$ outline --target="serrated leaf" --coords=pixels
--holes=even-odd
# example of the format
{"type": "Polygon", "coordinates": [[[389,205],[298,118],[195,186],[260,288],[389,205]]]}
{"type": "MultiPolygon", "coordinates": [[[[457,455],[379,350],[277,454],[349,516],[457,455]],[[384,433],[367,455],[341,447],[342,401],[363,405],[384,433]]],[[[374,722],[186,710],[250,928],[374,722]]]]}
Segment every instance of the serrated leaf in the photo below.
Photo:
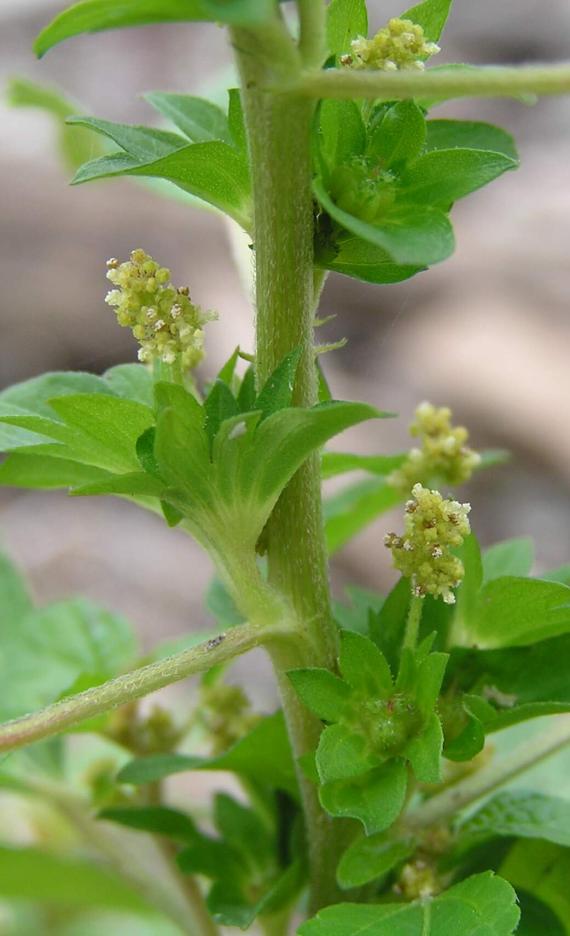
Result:
{"type": "Polygon", "coordinates": [[[505,172],[516,168],[518,164],[515,160],[500,153],[471,149],[447,149],[428,152],[406,168],[400,178],[400,187],[397,198],[400,203],[435,206],[446,209],[453,203],[488,184],[505,172]]]}
{"type": "Polygon", "coordinates": [[[530,573],[534,558],[534,548],[532,539],[521,537],[496,544],[485,550],[482,556],[483,576],[483,583],[506,576],[527,577],[530,573]]]}
{"type": "MultiPolygon", "coordinates": [[[[384,250],[395,264],[402,265],[427,266],[440,262],[448,257],[454,250],[454,237],[451,225],[445,213],[436,207],[423,204],[413,205],[399,204],[388,210],[382,219],[374,223],[364,221],[337,206],[328,193],[321,179],[316,179],[313,184],[314,194],[327,213],[341,226],[358,237],[384,250]]],[[[401,190],[409,196],[411,189],[407,186],[401,190]]],[[[418,180],[418,189],[421,194],[421,186],[418,180]]],[[[412,174],[412,182],[417,178],[412,174]]],[[[419,159],[413,166],[417,166],[419,159]]]]}
{"type": "Polygon", "coordinates": [[[423,150],[426,137],[426,122],[422,111],[412,100],[397,102],[388,107],[382,117],[369,132],[367,146],[367,152],[381,160],[383,167],[388,169],[402,165],[417,158],[423,150]]]}
{"type": "Polygon", "coordinates": [[[367,773],[373,767],[373,762],[367,753],[365,739],[342,724],[334,724],[325,728],[320,737],[316,755],[316,764],[320,782],[326,784],[336,781],[349,780],[367,773]]]}
{"type": "Polygon", "coordinates": [[[118,176],[139,176],[165,179],[226,213],[247,230],[250,223],[250,186],[248,165],[244,155],[232,146],[219,140],[186,145],[160,158],[144,162],[124,154],[117,154],[100,158],[82,166],[73,179],[73,184],[79,184],[96,179],[118,176]]]}
{"type": "Polygon", "coordinates": [[[343,678],[354,689],[372,698],[383,699],[388,698],[393,690],[393,683],[390,668],[384,656],[375,644],[366,637],[352,631],[343,631],[341,635],[341,643],[339,659],[339,665],[343,678]]]}
{"type": "Polygon", "coordinates": [[[155,128],[140,126],[134,126],[111,122],[92,117],[82,116],[71,116],[67,121],[70,126],[78,126],[90,129],[110,139],[136,160],[146,162],[155,160],[187,145],[187,141],[178,134],[155,128]]]}
{"type": "Polygon", "coordinates": [[[0,396],[0,412],[7,413],[10,408],[15,408],[19,411],[23,410],[53,419],[53,410],[49,402],[57,397],[78,394],[92,394],[97,393],[114,395],[112,387],[102,378],[92,374],[81,372],[51,372],[13,385],[3,390],[0,396]]]}
{"type": "Polygon", "coordinates": [[[319,794],[323,808],[333,816],[354,818],[361,821],[368,835],[384,831],[392,825],[400,813],[404,805],[407,786],[407,771],[404,762],[399,760],[392,761],[361,776],[348,780],[341,780],[326,784],[321,787],[319,794]]]}
{"type": "Polygon", "coordinates": [[[287,675],[302,703],[321,719],[332,722],[337,721],[351,695],[349,686],[342,680],[326,669],[314,668],[291,670],[287,675]]]}
{"type": "Polygon", "coordinates": [[[361,886],[382,877],[398,865],[404,862],[413,852],[415,847],[413,843],[403,841],[395,842],[387,839],[383,832],[375,835],[361,837],[352,843],[342,856],[337,869],[337,882],[342,889],[349,889],[361,886]]]}
{"type": "Polygon", "coordinates": [[[359,36],[367,37],[368,31],[368,18],[365,0],[332,0],[327,9],[326,34],[328,52],[333,55],[339,55],[350,51],[350,42],[359,36]]]}
{"type": "Polygon", "coordinates": [[[118,778],[121,782],[139,785],[155,782],[173,774],[195,769],[231,771],[257,781],[262,778],[268,786],[284,790],[294,796],[298,796],[295,771],[282,712],[261,719],[253,729],[224,754],[209,759],[177,754],[156,755],[133,760],[119,772],[118,778]]]}
{"type": "Polygon", "coordinates": [[[425,0],[401,14],[400,18],[410,20],[423,28],[426,39],[432,42],[437,42],[441,35],[446,23],[452,6],[453,0],[425,0]]]}
{"type": "Polygon", "coordinates": [[[273,11],[271,0],[233,0],[229,3],[225,0],[83,0],[59,14],[39,35],[33,47],[39,58],[58,43],[81,34],[125,27],[139,26],[157,23],[214,20],[245,26],[263,22],[273,11]]]}
{"type": "Polygon", "coordinates": [[[482,842],[495,837],[508,837],[540,839],[570,848],[570,800],[522,791],[509,791],[495,796],[480,809],[460,824],[457,830],[459,838],[459,849],[463,851],[474,847],[482,842]]]}
{"type": "Polygon", "coordinates": [[[403,500],[398,491],[383,480],[374,480],[370,479],[350,486],[325,501],[325,514],[327,542],[329,553],[333,554],[377,518],[403,500]]]}
{"type": "Polygon", "coordinates": [[[193,820],[185,813],[167,806],[157,805],[159,806],[129,807],[109,807],[99,812],[97,819],[113,822],[131,829],[147,832],[166,837],[175,841],[187,844],[193,843],[199,834],[193,820]]]}
{"type": "Polygon", "coordinates": [[[520,915],[514,890],[507,881],[488,872],[467,879],[434,898],[407,903],[366,905],[360,904],[341,904],[321,910],[314,919],[302,924],[298,931],[299,936],[357,936],[364,933],[368,936],[464,936],[512,936],[517,928],[520,915]]]}
{"type": "Polygon", "coordinates": [[[434,150],[447,150],[456,148],[495,152],[500,153],[514,161],[518,161],[518,152],[513,137],[503,129],[483,122],[441,119],[439,120],[429,120],[426,125],[427,131],[425,146],[427,152],[434,150]]]}
{"type": "Polygon", "coordinates": [[[419,712],[427,720],[433,712],[439,696],[449,655],[445,653],[430,653],[419,666],[417,672],[417,681],[415,685],[415,697],[419,712]]]}
{"type": "Polygon", "coordinates": [[[205,142],[211,140],[218,140],[228,143],[232,142],[228,124],[228,120],[222,109],[215,104],[206,99],[184,94],[180,94],[160,92],[150,92],[145,95],[145,99],[157,110],[174,124],[191,142],[205,142]]]}
{"type": "Polygon", "coordinates": [[[325,269],[367,282],[378,284],[387,284],[401,282],[425,270],[425,266],[395,264],[388,252],[374,244],[355,236],[347,235],[337,239],[334,249],[320,249],[317,243],[316,263],[320,268],[325,269]]]}

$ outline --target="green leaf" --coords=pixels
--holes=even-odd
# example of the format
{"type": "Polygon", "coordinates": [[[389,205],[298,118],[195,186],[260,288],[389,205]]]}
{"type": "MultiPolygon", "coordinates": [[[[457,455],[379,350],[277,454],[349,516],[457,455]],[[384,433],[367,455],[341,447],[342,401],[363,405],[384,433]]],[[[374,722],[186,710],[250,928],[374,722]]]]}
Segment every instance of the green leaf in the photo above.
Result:
{"type": "Polygon", "coordinates": [[[559,567],[559,568],[543,573],[540,577],[544,580],[556,582],[567,585],[570,585],[570,564],[566,564],[559,567]]]}
{"type": "Polygon", "coordinates": [[[349,889],[361,886],[384,876],[394,868],[405,861],[414,851],[414,844],[406,841],[391,842],[383,833],[370,836],[364,836],[355,840],[344,853],[337,868],[337,882],[342,889],[349,889]]]}
{"type": "Polygon", "coordinates": [[[367,37],[368,33],[368,18],[365,0],[332,0],[327,9],[326,34],[328,52],[333,55],[340,55],[349,51],[351,41],[359,36],[367,37]]]}
{"type": "Polygon", "coordinates": [[[366,143],[366,132],[359,108],[355,102],[330,99],[322,100],[319,107],[319,133],[318,140],[320,157],[328,171],[347,162],[351,157],[363,155],[366,143]]]}
{"type": "Polygon", "coordinates": [[[173,808],[159,805],[160,806],[128,807],[110,807],[99,812],[97,819],[113,822],[125,827],[162,836],[184,844],[192,844],[199,834],[193,821],[187,814],[173,808]]]}
{"type": "Polygon", "coordinates": [[[156,92],[151,92],[145,95],[145,99],[157,110],[174,124],[191,142],[205,142],[211,140],[218,140],[231,144],[232,140],[228,124],[228,119],[221,108],[206,99],[183,94],[156,92]]]}
{"type": "Polygon", "coordinates": [[[410,20],[423,28],[426,39],[432,42],[437,42],[441,35],[445,26],[452,6],[453,0],[423,0],[425,1],[407,10],[401,14],[400,18],[410,20]]]}
{"type": "Polygon", "coordinates": [[[297,348],[286,355],[264,384],[256,400],[253,408],[261,412],[261,419],[264,419],[274,413],[291,405],[295,379],[301,355],[301,348],[297,348]]]}
{"type": "Polygon", "coordinates": [[[377,455],[359,455],[350,453],[332,452],[323,452],[321,466],[321,473],[323,480],[345,473],[353,471],[363,471],[384,477],[401,466],[407,457],[406,453],[391,456],[377,455]]]}
{"type": "Polygon", "coordinates": [[[350,486],[328,499],[325,503],[326,532],[328,549],[332,555],[367,526],[402,500],[400,493],[383,480],[366,480],[350,486]]]}
{"type": "Polygon", "coordinates": [[[331,438],[346,429],[366,420],[380,418],[384,415],[368,404],[335,401],[314,406],[310,409],[297,408],[281,410],[272,414],[262,422],[255,433],[254,446],[242,465],[243,479],[254,478],[251,485],[260,501],[275,498],[310,454],[315,451],[331,438]]]}
{"type": "Polygon", "coordinates": [[[112,392],[118,396],[144,404],[152,408],[154,407],[154,382],[151,372],[144,364],[119,364],[105,371],[103,377],[112,392]]]}
{"type": "Polygon", "coordinates": [[[31,611],[21,619],[16,629],[10,617],[0,617],[0,641],[2,648],[0,659],[0,681],[3,687],[0,703],[0,717],[4,720],[24,714],[52,702],[62,694],[83,674],[95,674],[103,679],[111,678],[133,664],[137,649],[131,626],[121,617],[110,613],[83,599],[72,599],[31,611]]]}
{"type": "Polygon", "coordinates": [[[337,239],[334,249],[320,249],[317,243],[316,263],[319,267],[367,282],[378,284],[387,284],[401,282],[424,270],[426,266],[395,264],[387,251],[368,241],[347,233],[341,237],[337,239]]]}
{"type": "Polygon", "coordinates": [[[0,846],[0,894],[3,898],[38,901],[57,907],[109,907],[140,912],[148,912],[152,910],[151,906],[132,890],[112,871],[95,862],[88,862],[77,857],[69,858],[35,848],[0,846]]]}
{"type": "Polygon", "coordinates": [[[516,538],[496,544],[486,550],[482,555],[483,571],[483,583],[506,576],[527,577],[530,573],[534,558],[534,550],[532,538],[516,538]]]}
{"type": "Polygon", "coordinates": [[[481,591],[475,619],[469,629],[468,638],[482,648],[493,648],[523,646],[566,633],[570,631],[570,587],[536,579],[529,579],[507,576],[489,581],[481,591]]]}
{"type": "Polygon", "coordinates": [[[566,936],[568,932],[557,915],[544,903],[521,889],[517,887],[517,895],[521,912],[521,921],[517,930],[517,936],[543,936],[547,934],[551,936],[566,936]]]}
{"type": "Polygon", "coordinates": [[[520,915],[514,890],[506,881],[489,872],[468,878],[436,897],[428,900],[370,905],[358,904],[341,904],[321,910],[315,918],[303,924],[298,930],[299,936],[357,936],[364,933],[368,936],[464,936],[512,936],[516,930],[520,915]]]}
{"type": "Polygon", "coordinates": [[[518,153],[515,142],[511,135],[501,128],[481,122],[442,119],[427,121],[426,151],[439,150],[449,150],[457,148],[500,153],[514,161],[518,161],[518,153]]]}
{"type": "Polygon", "coordinates": [[[516,843],[501,866],[501,873],[518,889],[522,889],[531,894],[552,909],[559,919],[563,922],[566,933],[570,932],[570,893],[568,887],[570,876],[570,850],[548,842],[526,840],[522,839],[516,843]]]}
{"type": "Polygon", "coordinates": [[[11,386],[1,392],[0,399],[1,413],[8,412],[10,408],[32,412],[53,419],[53,410],[49,402],[57,397],[78,394],[92,394],[97,393],[113,395],[113,390],[106,380],[93,374],[78,372],[51,372],[11,386]]]}
{"type": "Polygon", "coordinates": [[[33,604],[24,580],[16,568],[5,554],[0,551],[0,611],[2,623],[0,633],[7,627],[11,627],[17,630],[21,620],[33,610],[33,604]]]}
{"type": "Polygon", "coordinates": [[[187,141],[178,134],[159,129],[141,126],[134,126],[111,122],[91,117],[81,116],[73,116],[68,118],[68,125],[85,127],[110,139],[118,145],[127,153],[138,161],[148,162],[155,160],[187,145],[187,141]]]}
{"type": "Polygon", "coordinates": [[[138,497],[148,497],[161,498],[165,492],[165,484],[160,479],[153,477],[145,472],[138,471],[112,475],[104,479],[80,484],[72,488],[71,492],[72,496],[93,496],[111,494],[133,498],[138,497]]]}
{"type": "Polygon", "coordinates": [[[288,792],[296,798],[297,794],[296,775],[282,712],[278,712],[259,721],[252,730],[227,751],[219,756],[208,759],[178,754],[157,755],[133,760],[119,772],[118,779],[122,782],[137,785],[152,783],[175,773],[196,769],[231,771],[257,782],[261,777],[267,785],[288,792]]]}
{"type": "Polygon", "coordinates": [[[333,608],[335,620],[342,629],[356,632],[367,636],[369,632],[370,622],[374,615],[378,613],[384,602],[384,597],[374,592],[354,586],[345,587],[345,593],[351,605],[346,605],[338,601],[333,601],[333,608]]]}
{"type": "Polygon", "coordinates": [[[474,847],[485,841],[497,837],[511,837],[544,840],[570,848],[570,800],[522,791],[509,791],[495,796],[480,809],[460,824],[457,830],[459,837],[459,849],[463,851],[474,847]]]}
{"type": "Polygon", "coordinates": [[[486,731],[496,731],[529,718],[570,711],[570,687],[567,676],[570,666],[570,634],[522,647],[510,648],[503,650],[474,651],[461,649],[452,650],[447,678],[469,693],[476,693],[493,704],[494,715],[485,722],[486,731]]]}
{"type": "Polygon", "coordinates": [[[404,635],[411,595],[409,580],[400,578],[387,597],[379,613],[372,618],[370,630],[370,635],[379,647],[388,661],[393,673],[397,672],[400,653],[404,635]]]}
{"type": "Polygon", "coordinates": [[[205,600],[205,606],[207,610],[215,619],[222,630],[237,626],[245,621],[243,615],[239,612],[233,599],[228,590],[219,578],[214,577],[211,581],[206,593],[205,600]]]}
{"type": "Polygon", "coordinates": [[[327,727],[321,734],[316,754],[316,764],[320,782],[324,784],[348,780],[368,773],[374,764],[367,753],[365,740],[363,736],[355,733],[342,724],[335,724],[327,727]]]}
{"type": "Polygon", "coordinates": [[[411,765],[417,780],[422,783],[432,784],[441,782],[442,778],[441,771],[441,759],[443,747],[443,733],[440,720],[434,712],[429,718],[426,726],[422,732],[411,740],[406,747],[404,752],[411,765]]]}
{"type": "Polygon", "coordinates": [[[96,155],[92,138],[80,128],[71,127],[66,125],[66,118],[78,111],[78,105],[70,101],[59,91],[22,78],[14,78],[9,81],[8,88],[8,102],[11,106],[20,107],[37,108],[51,115],[57,128],[59,149],[65,163],[70,169],[75,170],[85,161],[96,155]]]}
{"type": "Polygon", "coordinates": [[[266,872],[272,861],[274,848],[271,832],[263,818],[254,810],[240,803],[232,797],[224,793],[219,793],[215,795],[214,810],[214,823],[217,830],[233,850],[240,854],[245,864],[254,872],[266,872]]]}
{"type": "Polygon", "coordinates": [[[239,414],[238,404],[228,385],[221,380],[217,379],[212,386],[204,403],[205,421],[205,427],[211,445],[223,422],[239,414]]]}
{"type": "Polygon", "coordinates": [[[208,501],[211,494],[209,475],[210,467],[210,453],[209,440],[204,427],[204,412],[197,400],[180,386],[160,383],[156,385],[155,390],[159,412],[156,429],[155,454],[161,475],[171,485],[183,488],[185,496],[191,505],[195,500],[208,501]]]}
{"type": "Polygon", "coordinates": [[[202,143],[188,144],[160,158],[143,162],[133,157],[117,154],[90,162],[81,167],[73,180],[73,185],[97,179],[118,176],[135,176],[159,178],[169,181],[231,216],[243,227],[248,229],[250,220],[250,186],[248,165],[244,155],[232,146],[220,141],[210,141],[202,143]]]}
{"type": "Polygon", "coordinates": [[[422,111],[412,100],[397,102],[388,107],[381,118],[374,126],[369,135],[367,147],[368,152],[381,160],[384,167],[389,169],[406,163],[417,158],[423,150],[426,137],[426,122],[422,111]]]}
{"type": "Polygon", "coordinates": [[[390,669],[384,656],[375,644],[366,637],[352,631],[343,631],[341,635],[341,643],[339,661],[339,666],[343,677],[353,689],[375,699],[384,699],[389,697],[393,690],[393,683],[390,669]]]}
{"type": "Polygon", "coordinates": [[[236,147],[243,152],[247,152],[247,135],[245,121],[241,99],[240,88],[233,88],[228,90],[229,99],[228,114],[228,123],[231,140],[236,147]]]}
{"type": "Polygon", "coordinates": [[[397,201],[417,205],[428,205],[446,209],[454,202],[468,195],[491,182],[507,171],[517,167],[517,161],[500,153],[471,149],[447,149],[428,152],[406,168],[401,177],[397,201]]]}
{"type": "Polygon", "coordinates": [[[430,653],[418,667],[415,688],[415,697],[418,710],[424,719],[430,718],[438,699],[447,663],[449,658],[447,653],[430,653]]]}
{"type": "Polygon", "coordinates": [[[361,776],[348,780],[341,780],[326,784],[321,787],[319,795],[323,808],[333,816],[354,818],[360,820],[364,826],[367,836],[384,831],[392,825],[399,815],[404,805],[407,786],[407,770],[403,761],[398,759],[392,761],[361,776]]]}
{"type": "Polygon", "coordinates": [[[83,0],[59,14],[39,35],[33,48],[40,58],[53,46],[74,36],[104,30],[166,22],[176,22],[208,20],[221,21],[235,25],[253,25],[267,19],[273,11],[272,0],[194,0],[83,0]]]}
{"type": "Polygon", "coordinates": [[[337,722],[350,696],[350,689],[345,682],[326,669],[314,668],[291,670],[287,675],[302,703],[321,719],[332,722],[337,722]]]}
{"type": "MultiPolygon", "coordinates": [[[[447,216],[438,208],[426,205],[397,205],[387,211],[382,219],[372,224],[357,217],[338,207],[329,195],[320,179],[316,179],[313,184],[315,196],[330,216],[344,228],[360,238],[384,250],[395,264],[402,265],[426,266],[440,262],[445,259],[453,252],[454,246],[453,232],[447,216]]],[[[407,194],[411,191],[409,186],[402,190],[407,194]]],[[[417,185],[421,195],[421,188],[418,180],[417,185]]],[[[413,164],[415,168],[421,160],[413,164]]],[[[412,174],[412,184],[416,177],[412,174]]]]}
{"type": "Polygon", "coordinates": [[[136,455],[136,444],[138,439],[154,422],[154,415],[151,409],[142,404],[132,401],[102,394],[82,394],[58,397],[50,401],[50,405],[69,427],[81,436],[86,437],[96,459],[95,463],[120,471],[139,467],[136,455]]]}
{"type": "Polygon", "coordinates": [[[475,534],[471,533],[464,540],[462,545],[455,550],[457,556],[464,564],[464,577],[457,591],[457,601],[454,616],[454,627],[468,630],[476,615],[483,575],[482,559],[479,544],[475,534]]]}

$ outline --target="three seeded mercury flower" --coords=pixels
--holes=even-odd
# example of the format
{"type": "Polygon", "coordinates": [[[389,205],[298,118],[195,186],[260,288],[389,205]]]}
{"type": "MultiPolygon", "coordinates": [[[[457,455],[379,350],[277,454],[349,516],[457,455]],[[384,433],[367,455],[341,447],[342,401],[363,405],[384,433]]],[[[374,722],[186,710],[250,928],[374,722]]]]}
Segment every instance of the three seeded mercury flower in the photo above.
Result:
{"type": "Polygon", "coordinates": [[[391,549],[395,568],[405,577],[411,579],[412,593],[416,598],[431,595],[436,598],[441,597],[446,604],[455,604],[454,589],[459,586],[464,576],[464,564],[451,552],[451,548],[460,546],[470,531],[468,516],[470,505],[450,499],[444,499],[439,492],[427,489],[417,482],[412,491],[412,499],[407,502],[405,508],[405,531],[402,537],[390,532],[385,538],[385,545],[391,549]]]}
{"type": "Polygon", "coordinates": [[[116,288],[107,294],[106,302],[115,308],[119,325],[130,328],[140,345],[138,357],[141,362],[148,363],[159,360],[167,364],[174,364],[178,359],[183,372],[194,368],[203,357],[204,324],[216,317],[215,313],[205,313],[190,301],[188,287],[174,288],[170,281],[171,275],[169,270],[161,266],[141,248],[131,252],[130,260],[122,263],[113,258],[107,262],[108,270],[107,277],[116,288]]]}
{"type": "Polygon", "coordinates": [[[449,485],[459,485],[469,480],[475,468],[480,464],[481,458],[479,454],[467,446],[468,430],[462,426],[451,426],[451,410],[447,407],[436,408],[430,403],[424,402],[416,409],[414,422],[410,425],[410,434],[421,439],[421,448],[412,448],[404,464],[388,476],[388,483],[406,495],[417,481],[426,484],[435,479],[449,485]]]}
{"type": "Polygon", "coordinates": [[[351,42],[352,53],[340,57],[341,64],[357,69],[371,69],[393,71],[411,69],[424,70],[426,59],[438,53],[441,49],[435,43],[426,41],[423,28],[409,20],[392,18],[386,27],[380,29],[372,39],[360,37],[351,42]]]}

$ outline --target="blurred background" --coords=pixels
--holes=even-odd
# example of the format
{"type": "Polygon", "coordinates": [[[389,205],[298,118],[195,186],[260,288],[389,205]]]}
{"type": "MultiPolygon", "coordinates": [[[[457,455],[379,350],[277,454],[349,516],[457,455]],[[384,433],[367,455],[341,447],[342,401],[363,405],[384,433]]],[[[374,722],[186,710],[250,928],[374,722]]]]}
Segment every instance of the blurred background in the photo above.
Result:
{"type": "MultiPolygon", "coordinates": [[[[523,166],[454,209],[458,248],[452,260],[400,286],[374,287],[332,274],[325,290],[321,314],[337,316],[327,327],[326,339],[348,338],[346,349],[327,355],[324,366],[336,398],[366,399],[401,416],[353,431],[335,446],[385,454],[410,447],[407,429],[414,407],[423,399],[452,406],[457,421],[470,427],[473,446],[509,448],[512,464],[481,474],[464,494],[473,503],[473,526],[484,544],[521,534],[536,537],[538,571],[562,563],[569,555],[570,435],[567,410],[570,395],[569,340],[570,98],[547,99],[532,107],[515,102],[459,102],[439,109],[438,116],[475,117],[504,125],[519,141],[523,166]]],[[[147,187],[122,179],[72,188],[57,153],[53,123],[40,111],[13,109],[0,100],[3,137],[0,152],[2,325],[0,387],[52,369],[81,369],[99,372],[116,363],[135,360],[136,350],[129,332],[118,328],[106,304],[105,260],[141,246],[172,269],[175,282],[190,284],[196,302],[219,311],[220,321],[209,328],[206,379],[238,345],[252,349],[252,305],[232,259],[232,234],[223,219],[171,199],[160,199],[147,187]]],[[[158,638],[210,626],[201,601],[210,576],[209,562],[184,535],[118,499],[69,499],[62,493],[0,491],[0,541],[29,576],[40,603],[78,592],[130,616],[147,647],[158,638]]],[[[0,0],[0,69],[3,80],[15,75],[62,89],[77,102],[77,111],[123,122],[158,122],[141,93],[151,90],[201,93],[221,100],[232,71],[223,31],[211,25],[151,27],[77,38],[35,62],[31,49],[34,36],[64,4],[47,0],[0,0]]],[[[457,0],[440,61],[513,63],[570,57],[570,6],[566,0],[519,0],[499,5],[493,0],[457,0]]],[[[348,581],[385,591],[395,578],[381,536],[400,519],[386,516],[340,553],[333,566],[336,595],[348,581]]],[[[401,10],[393,0],[369,0],[373,27],[401,10]]],[[[269,685],[261,680],[257,691],[265,695],[269,685]]]]}

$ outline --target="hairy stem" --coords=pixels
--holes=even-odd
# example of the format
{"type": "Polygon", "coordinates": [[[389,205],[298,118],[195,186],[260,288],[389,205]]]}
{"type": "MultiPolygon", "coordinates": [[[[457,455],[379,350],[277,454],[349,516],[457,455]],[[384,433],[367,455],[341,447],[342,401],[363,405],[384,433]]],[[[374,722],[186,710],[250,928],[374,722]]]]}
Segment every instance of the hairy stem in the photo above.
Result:
{"type": "Polygon", "coordinates": [[[178,653],[158,662],[143,667],[53,704],[38,712],[19,718],[0,726],[0,751],[9,751],[62,732],[87,719],[142,697],[191,675],[202,672],[262,644],[284,635],[279,629],[260,628],[249,624],[243,624],[192,649],[178,653]]]}
{"type": "Polygon", "coordinates": [[[412,596],[410,603],[406,625],[403,646],[411,649],[415,649],[417,643],[423,608],[423,599],[420,597],[412,596]]]}
{"type": "Polygon", "coordinates": [[[562,63],[554,65],[534,65],[511,67],[489,66],[453,70],[401,71],[395,72],[337,69],[309,72],[288,88],[310,98],[324,98],[389,100],[417,98],[505,97],[531,95],[556,95],[570,92],[570,63],[562,63]]]}
{"type": "MultiPolygon", "coordinates": [[[[240,70],[251,160],[254,204],[254,240],[256,273],[257,337],[256,374],[261,385],[288,352],[299,347],[302,351],[293,398],[294,405],[307,407],[318,401],[318,386],[313,338],[315,288],[313,258],[313,206],[311,190],[310,134],[314,103],[297,97],[263,92],[269,76],[284,75],[280,62],[269,68],[257,53],[256,37],[239,30],[234,36],[240,70]]],[[[280,686],[290,736],[296,759],[315,749],[322,726],[298,701],[285,674],[294,666],[316,666],[335,667],[337,650],[336,628],[331,617],[326,549],[322,517],[319,457],[315,455],[302,467],[283,493],[267,528],[269,581],[286,597],[297,621],[298,646],[272,649],[272,658],[280,686]]],[[[316,908],[339,898],[334,875],[338,828],[321,808],[315,787],[299,772],[311,862],[312,907],[316,908]]]]}
{"type": "Polygon", "coordinates": [[[549,729],[539,734],[533,739],[520,745],[511,754],[495,761],[431,799],[408,814],[405,821],[406,828],[412,830],[424,828],[451,819],[457,812],[515,778],[548,757],[570,744],[570,716],[562,715],[554,718],[549,729]]]}
{"type": "Polygon", "coordinates": [[[299,47],[304,64],[308,67],[321,65],[325,54],[325,45],[324,41],[325,35],[326,7],[320,0],[298,0],[300,31],[299,47]]]}

